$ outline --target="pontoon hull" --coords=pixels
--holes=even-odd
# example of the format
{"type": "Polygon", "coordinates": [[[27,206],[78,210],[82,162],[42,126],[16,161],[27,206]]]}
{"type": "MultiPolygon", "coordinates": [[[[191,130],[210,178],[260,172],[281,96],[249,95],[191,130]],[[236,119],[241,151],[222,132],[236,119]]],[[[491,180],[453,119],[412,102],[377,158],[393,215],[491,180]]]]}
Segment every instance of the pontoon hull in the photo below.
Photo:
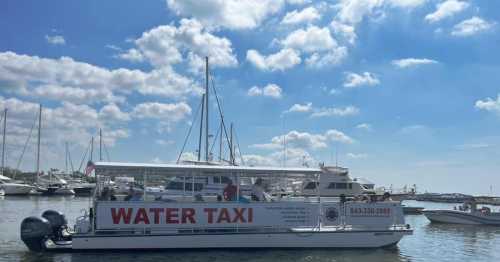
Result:
{"type": "Polygon", "coordinates": [[[486,215],[476,214],[469,213],[461,211],[445,210],[426,210],[422,212],[431,222],[442,223],[456,224],[479,225],[493,225],[500,226],[500,216],[492,216],[490,217],[486,215]]]}
{"type": "Polygon", "coordinates": [[[147,236],[141,235],[120,236],[106,235],[77,235],[73,236],[72,245],[72,250],[85,250],[150,249],[209,249],[216,248],[220,249],[245,248],[375,248],[393,245],[397,244],[403,236],[411,234],[412,230],[396,230],[392,231],[357,231],[313,232],[254,233],[246,234],[241,233],[227,234],[193,234],[171,235],[151,235],[147,236]]]}

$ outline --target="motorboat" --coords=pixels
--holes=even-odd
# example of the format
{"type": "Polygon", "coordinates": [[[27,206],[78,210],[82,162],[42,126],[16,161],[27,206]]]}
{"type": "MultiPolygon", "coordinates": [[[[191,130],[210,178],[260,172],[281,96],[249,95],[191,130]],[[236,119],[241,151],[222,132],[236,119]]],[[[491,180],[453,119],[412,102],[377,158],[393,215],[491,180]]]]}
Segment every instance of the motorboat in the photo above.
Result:
{"type": "Polygon", "coordinates": [[[452,210],[424,210],[423,213],[431,222],[436,223],[462,224],[473,225],[489,225],[500,226],[500,212],[492,212],[490,208],[485,206],[479,209],[474,201],[470,201],[465,203],[461,206],[452,210]]]}
{"type": "Polygon", "coordinates": [[[5,196],[6,195],[26,195],[30,194],[31,191],[35,189],[36,188],[32,186],[24,183],[14,181],[10,178],[2,175],[0,175],[0,187],[3,191],[5,196]]]}
{"type": "Polygon", "coordinates": [[[320,198],[303,198],[299,200],[277,197],[273,199],[257,201],[241,193],[239,189],[240,178],[265,177],[317,177],[321,170],[317,168],[293,168],[191,165],[123,163],[97,162],[95,166],[97,181],[96,193],[86,213],[77,219],[73,227],[68,226],[64,215],[56,211],[45,211],[41,217],[28,217],[21,222],[21,238],[30,250],[37,252],[43,251],[110,250],[183,249],[193,249],[206,248],[210,249],[255,248],[372,248],[396,245],[406,235],[411,235],[413,231],[404,221],[401,204],[393,201],[370,203],[355,201],[325,201],[320,198]],[[191,196],[169,201],[159,200],[143,191],[140,199],[127,201],[121,198],[110,197],[105,184],[106,177],[126,174],[142,176],[146,188],[150,176],[230,176],[234,182],[232,190],[224,189],[223,199],[213,196],[201,196],[191,189],[191,196]],[[232,192],[233,196],[226,198],[227,192],[232,192]]]}
{"type": "Polygon", "coordinates": [[[365,187],[363,183],[357,179],[350,177],[348,168],[336,166],[325,166],[323,165],[320,167],[321,171],[319,182],[311,180],[306,180],[303,184],[302,191],[302,195],[307,196],[314,196],[318,194],[318,190],[321,196],[330,197],[338,197],[342,195],[347,196],[357,196],[365,194],[374,194],[377,192],[369,187],[365,187]]]}
{"type": "Polygon", "coordinates": [[[75,191],[69,186],[66,180],[62,178],[54,172],[49,171],[48,174],[41,175],[37,177],[36,182],[37,187],[37,191],[45,195],[75,195],[75,191]]]}

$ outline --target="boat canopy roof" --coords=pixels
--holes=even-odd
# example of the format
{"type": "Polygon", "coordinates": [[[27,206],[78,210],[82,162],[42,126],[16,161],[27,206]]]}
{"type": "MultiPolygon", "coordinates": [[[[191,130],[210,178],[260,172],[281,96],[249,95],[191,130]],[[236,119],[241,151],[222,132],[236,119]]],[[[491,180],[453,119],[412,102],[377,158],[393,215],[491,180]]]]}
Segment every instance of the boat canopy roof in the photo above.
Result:
{"type": "Polygon", "coordinates": [[[126,175],[137,175],[147,173],[147,175],[160,175],[171,176],[194,175],[211,176],[232,175],[236,175],[251,177],[265,176],[284,177],[301,177],[316,176],[323,171],[319,168],[293,168],[271,167],[228,166],[224,165],[196,165],[172,164],[131,163],[109,162],[95,162],[95,171],[97,175],[111,176],[126,175]]]}

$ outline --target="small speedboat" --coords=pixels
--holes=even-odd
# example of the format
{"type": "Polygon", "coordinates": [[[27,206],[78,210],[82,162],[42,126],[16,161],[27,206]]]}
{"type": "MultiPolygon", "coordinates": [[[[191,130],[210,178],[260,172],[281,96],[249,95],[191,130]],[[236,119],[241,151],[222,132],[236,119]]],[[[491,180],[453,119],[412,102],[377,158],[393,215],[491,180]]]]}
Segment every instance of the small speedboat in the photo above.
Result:
{"type": "Polygon", "coordinates": [[[418,207],[404,206],[403,204],[403,213],[406,215],[419,215],[423,213],[424,207],[418,207]]]}
{"type": "Polygon", "coordinates": [[[479,225],[491,225],[500,226],[500,212],[491,212],[491,209],[487,207],[483,207],[478,210],[474,201],[470,203],[466,203],[458,209],[452,210],[424,210],[423,212],[426,217],[432,222],[441,223],[458,224],[479,225]]]}

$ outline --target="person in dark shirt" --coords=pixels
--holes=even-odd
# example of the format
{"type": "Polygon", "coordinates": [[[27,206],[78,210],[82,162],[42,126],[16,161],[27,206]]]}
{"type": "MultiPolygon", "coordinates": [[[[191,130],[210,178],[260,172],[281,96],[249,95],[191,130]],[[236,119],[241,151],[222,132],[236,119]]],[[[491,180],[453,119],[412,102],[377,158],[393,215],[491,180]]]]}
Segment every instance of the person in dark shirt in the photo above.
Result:
{"type": "Polygon", "coordinates": [[[234,184],[233,186],[232,180],[229,180],[226,187],[225,188],[223,193],[225,202],[226,201],[234,201],[236,200],[236,196],[237,188],[234,184]]]}

